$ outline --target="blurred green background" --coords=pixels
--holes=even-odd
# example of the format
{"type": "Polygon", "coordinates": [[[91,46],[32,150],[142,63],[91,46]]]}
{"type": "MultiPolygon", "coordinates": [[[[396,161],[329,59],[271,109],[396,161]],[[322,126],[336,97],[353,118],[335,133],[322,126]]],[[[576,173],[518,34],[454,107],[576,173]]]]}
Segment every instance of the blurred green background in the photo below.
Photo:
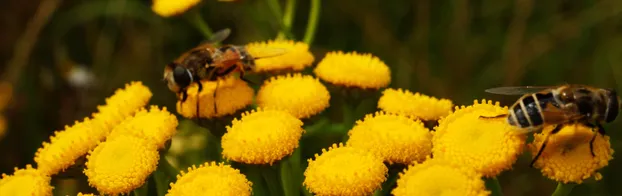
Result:
{"type": "MultiPolygon", "coordinates": [[[[326,52],[337,50],[373,53],[391,67],[393,79],[390,87],[403,88],[433,96],[452,99],[456,105],[469,105],[476,99],[491,99],[501,101],[505,106],[510,104],[518,97],[493,95],[483,92],[487,88],[506,85],[553,85],[565,83],[579,83],[622,90],[622,1],[612,0],[541,1],[527,0],[449,0],[443,1],[421,0],[407,1],[387,0],[321,0],[320,18],[311,49],[319,63],[326,52]]],[[[154,94],[150,104],[162,105],[173,111],[176,96],[161,82],[164,65],[188,49],[205,40],[202,34],[182,16],[163,18],[151,11],[151,1],[141,0],[82,1],[74,0],[21,1],[4,1],[0,12],[2,29],[0,39],[1,80],[12,82],[15,91],[10,105],[3,111],[8,121],[7,133],[0,140],[0,173],[13,173],[13,167],[22,167],[26,164],[34,164],[33,157],[37,149],[54,131],[96,112],[96,105],[104,103],[104,99],[126,83],[139,80],[148,86],[154,94]]],[[[206,0],[196,7],[214,31],[231,27],[232,35],[224,42],[238,44],[273,39],[280,30],[279,20],[266,1],[248,0],[225,2],[206,0]]],[[[506,196],[531,195],[550,195],[556,187],[556,183],[540,175],[539,171],[528,167],[530,159],[526,154],[517,161],[513,170],[498,176],[506,196]]],[[[615,157],[603,171],[604,180],[597,182],[589,181],[575,188],[572,195],[622,195],[622,160],[615,157]]],[[[296,40],[301,40],[306,30],[310,0],[297,0],[292,28],[292,32],[296,40]]],[[[614,150],[622,152],[622,119],[606,125],[614,150]]],[[[53,185],[60,189],[63,182],[55,180],[53,185]]]]}

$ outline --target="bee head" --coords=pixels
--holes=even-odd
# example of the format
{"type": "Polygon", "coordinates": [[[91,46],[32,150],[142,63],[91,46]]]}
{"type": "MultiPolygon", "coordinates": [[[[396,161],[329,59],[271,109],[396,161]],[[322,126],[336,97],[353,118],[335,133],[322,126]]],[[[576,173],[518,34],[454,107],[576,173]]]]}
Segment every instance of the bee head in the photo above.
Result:
{"type": "Polygon", "coordinates": [[[175,92],[179,92],[181,89],[185,89],[188,86],[193,82],[193,79],[192,72],[188,69],[176,63],[170,63],[165,67],[164,79],[162,79],[166,82],[169,89],[175,92]]]}

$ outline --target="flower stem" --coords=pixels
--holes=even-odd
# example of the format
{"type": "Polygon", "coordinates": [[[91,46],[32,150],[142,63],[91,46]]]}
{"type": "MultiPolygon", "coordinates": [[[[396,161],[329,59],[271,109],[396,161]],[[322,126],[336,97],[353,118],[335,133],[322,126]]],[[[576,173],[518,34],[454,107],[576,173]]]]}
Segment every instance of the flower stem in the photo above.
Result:
{"type": "Polygon", "coordinates": [[[576,185],[577,184],[570,183],[572,184],[567,184],[559,182],[557,187],[555,191],[553,192],[552,196],[566,196],[570,194],[573,189],[576,185]]]}
{"type": "Polygon", "coordinates": [[[200,13],[198,9],[193,9],[188,15],[187,20],[192,24],[201,32],[206,39],[210,39],[211,38],[213,33],[212,31],[205,20],[203,18],[200,13]]]}
{"type": "Polygon", "coordinates": [[[290,37],[291,39],[291,28],[295,14],[295,10],[296,0],[287,0],[285,11],[285,13],[282,19],[282,25],[281,30],[277,36],[277,39],[282,39],[286,37],[290,37]]]}
{"type": "Polygon", "coordinates": [[[498,180],[499,179],[492,177],[494,178],[486,178],[485,183],[486,183],[486,187],[490,190],[491,190],[491,195],[494,196],[503,196],[502,189],[500,184],[498,180]]]}
{"type": "Polygon", "coordinates": [[[311,0],[311,6],[309,15],[308,20],[307,27],[304,38],[304,42],[310,45],[313,41],[316,30],[317,25],[319,18],[320,8],[320,4],[321,4],[320,0],[311,0]]]}
{"type": "Polygon", "coordinates": [[[301,178],[299,174],[301,173],[300,168],[300,148],[297,148],[290,156],[285,159],[281,161],[280,166],[281,186],[282,184],[285,196],[291,196],[300,195],[300,190],[301,178]]]}
{"type": "Polygon", "coordinates": [[[277,176],[270,166],[266,166],[262,165],[263,166],[259,166],[261,174],[263,177],[265,181],[271,196],[279,196],[283,194],[278,182],[278,178],[277,176]]]}

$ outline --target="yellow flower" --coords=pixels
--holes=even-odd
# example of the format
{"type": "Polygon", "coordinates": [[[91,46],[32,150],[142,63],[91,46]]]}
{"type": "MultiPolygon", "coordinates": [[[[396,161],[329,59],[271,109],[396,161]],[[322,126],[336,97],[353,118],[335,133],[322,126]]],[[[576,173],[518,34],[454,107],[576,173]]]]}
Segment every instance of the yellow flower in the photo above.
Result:
{"type": "Polygon", "coordinates": [[[198,0],[153,0],[152,10],[159,15],[163,17],[168,17],[186,12],[188,9],[196,5],[202,1],[198,0]]]}
{"type": "Polygon", "coordinates": [[[392,194],[396,196],[429,196],[442,195],[481,196],[490,195],[490,191],[486,190],[484,182],[481,178],[481,175],[470,168],[451,165],[446,162],[435,159],[429,159],[420,164],[416,164],[412,165],[402,173],[400,173],[396,188],[392,190],[392,194]]]}
{"type": "Polygon", "coordinates": [[[84,173],[88,178],[89,184],[103,194],[122,194],[127,193],[143,185],[150,174],[155,170],[159,160],[159,154],[155,145],[145,139],[130,135],[122,135],[103,142],[87,155],[86,167],[84,173]]]}
{"type": "MultiPolygon", "coordinates": [[[[602,177],[597,171],[606,166],[611,159],[614,152],[609,143],[609,136],[598,134],[594,129],[594,132],[588,127],[582,124],[570,124],[564,126],[560,131],[554,134],[550,135],[546,146],[538,160],[534,163],[534,167],[540,168],[542,173],[549,178],[564,183],[575,183],[580,184],[586,179],[594,176],[597,180],[602,177]],[[593,144],[594,158],[590,150],[590,144],[593,134],[597,134],[593,144]]],[[[542,133],[534,134],[534,141],[528,146],[534,158],[545,139],[546,135],[550,134],[554,126],[546,126],[542,133]]]]}
{"type": "Polygon", "coordinates": [[[365,117],[363,121],[357,121],[355,126],[349,131],[349,138],[347,144],[352,147],[359,148],[375,153],[380,156],[390,163],[399,163],[408,165],[414,161],[421,162],[431,154],[432,144],[432,135],[428,129],[424,127],[423,123],[406,117],[401,115],[391,114],[387,114],[383,112],[378,112],[374,115],[370,114],[365,117]]]}
{"type": "Polygon", "coordinates": [[[165,107],[160,110],[157,106],[153,105],[150,110],[140,109],[134,116],[129,118],[114,128],[112,132],[107,138],[110,139],[122,135],[130,134],[145,139],[150,142],[152,142],[160,148],[164,147],[165,143],[173,137],[177,131],[176,127],[178,124],[177,118],[172,114],[167,111],[165,107]]]}
{"type": "Polygon", "coordinates": [[[225,158],[248,164],[271,164],[292,153],[298,147],[300,139],[304,131],[302,121],[298,119],[286,112],[278,110],[267,110],[258,108],[257,111],[245,112],[240,119],[234,119],[231,126],[227,126],[227,131],[222,138],[222,153],[225,158]]]}
{"type": "Polygon", "coordinates": [[[201,165],[197,168],[194,164],[191,168],[188,168],[188,173],[181,172],[181,174],[177,175],[177,182],[169,184],[171,187],[166,195],[168,196],[195,195],[216,195],[247,196],[251,195],[251,190],[252,184],[240,171],[222,163],[209,162],[201,165]]]}
{"type": "Polygon", "coordinates": [[[389,113],[395,113],[415,117],[424,120],[438,120],[439,118],[447,116],[452,110],[453,104],[451,100],[445,99],[439,99],[418,93],[414,94],[408,90],[387,88],[389,89],[384,90],[378,102],[378,108],[389,113]]]}
{"type": "Polygon", "coordinates": [[[481,104],[475,100],[473,105],[466,107],[456,107],[456,111],[445,118],[441,119],[433,134],[433,154],[435,159],[444,159],[449,162],[472,167],[477,171],[488,177],[496,176],[503,171],[511,168],[512,164],[516,161],[518,155],[522,153],[526,137],[516,128],[508,124],[504,118],[492,119],[488,119],[478,118],[481,116],[494,116],[507,113],[507,107],[500,107],[498,102],[493,105],[492,101],[483,100],[481,104]]]}
{"type": "MultiPolygon", "coordinates": [[[[199,104],[199,111],[200,117],[207,118],[220,117],[233,114],[239,110],[243,109],[252,103],[254,94],[254,91],[247,83],[235,76],[231,76],[215,82],[202,81],[202,91],[198,94],[199,104]],[[217,114],[214,114],[214,91],[216,88],[216,104],[217,114]]],[[[177,103],[177,112],[187,118],[194,118],[196,115],[197,94],[198,86],[195,82],[189,86],[187,91],[188,95],[187,100],[181,104],[181,99],[177,103]]]]}
{"type": "Polygon", "coordinates": [[[297,73],[295,74],[289,74],[285,76],[279,76],[273,77],[264,83],[258,92],[256,100],[259,106],[265,108],[272,108],[286,111],[298,118],[308,118],[321,112],[329,106],[330,96],[329,92],[325,86],[316,78],[312,76],[297,73]]]}
{"type": "Polygon", "coordinates": [[[370,195],[376,190],[380,188],[382,183],[386,180],[388,169],[384,164],[382,158],[368,152],[362,149],[346,146],[340,143],[339,145],[333,144],[328,150],[322,149],[322,155],[315,154],[315,160],[309,159],[309,163],[308,167],[304,173],[305,179],[303,184],[313,193],[317,195],[370,195]]]}
{"type": "Polygon", "coordinates": [[[377,89],[388,86],[391,81],[391,73],[389,67],[377,57],[376,57],[371,54],[361,54],[354,52],[345,53],[341,51],[336,52],[329,52],[318,64],[314,71],[315,74],[321,79],[330,83],[337,85],[349,87],[354,87],[364,89],[377,89]]]}
{"type": "Polygon", "coordinates": [[[99,142],[105,139],[112,129],[123,120],[133,115],[138,109],[143,107],[148,102],[152,95],[149,89],[140,82],[132,82],[125,85],[125,89],[119,89],[110,97],[106,99],[106,105],[102,106],[98,106],[99,112],[94,114],[94,119],[85,118],[83,122],[76,122],[72,127],[66,126],[64,131],[56,131],[54,135],[50,137],[50,142],[43,142],[42,146],[36,153],[34,159],[38,166],[38,169],[49,175],[54,175],[74,164],[75,160],[84,155],[90,150],[96,147],[99,142]]]}
{"type": "Polygon", "coordinates": [[[94,194],[90,193],[84,194],[80,192],[76,195],[79,196],[96,196],[94,194]]]}
{"type": "Polygon", "coordinates": [[[27,165],[25,169],[14,168],[15,170],[13,175],[2,174],[2,178],[0,180],[0,195],[21,195],[44,196],[51,196],[53,187],[50,185],[51,177],[40,171],[31,167],[31,165],[27,165]]]}
{"type": "Polygon", "coordinates": [[[266,42],[260,42],[250,43],[246,45],[249,53],[256,58],[256,67],[255,71],[259,72],[282,71],[300,71],[312,64],[315,59],[313,55],[309,50],[309,46],[303,42],[297,42],[290,40],[271,40],[266,42]]]}

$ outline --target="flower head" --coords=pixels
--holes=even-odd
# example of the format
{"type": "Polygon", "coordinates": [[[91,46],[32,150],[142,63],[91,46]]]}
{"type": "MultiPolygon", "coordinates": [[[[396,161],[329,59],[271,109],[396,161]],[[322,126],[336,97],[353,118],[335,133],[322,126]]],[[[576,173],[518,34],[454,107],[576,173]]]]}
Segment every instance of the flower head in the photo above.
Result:
{"type": "Polygon", "coordinates": [[[329,52],[318,64],[314,71],[314,72],[320,79],[336,85],[366,89],[377,89],[388,86],[391,81],[391,75],[389,67],[377,57],[376,57],[371,54],[360,54],[356,52],[344,53],[339,51],[337,52],[329,52]]]}
{"type": "Polygon", "coordinates": [[[447,116],[452,110],[453,104],[451,100],[445,99],[439,99],[418,93],[414,94],[408,90],[387,88],[389,89],[384,90],[378,102],[378,108],[389,113],[396,113],[415,117],[424,120],[438,120],[439,118],[447,116]]]}
{"type": "Polygon", "coordinates": [[[522,153],[523,148],[526,137],[516,128],[508,124],[504,118],[492,119],[484,119],[479,116],[494,116],[507,113],[507,107],[500,107],[498,102],[493,105],[491,101],[484,100],[480,104],[475,99],[474,105],[468,106],[456,107],[456,111],[445,118],[441,119],[433,134],[433,154],[435,159],[443,159],[449,162],[462,165],[467,165],[473,168],[487,177],[492,177],[497,175],[504,170],[511,169],[512,164],[516,161],[518,155],[522,153]]]}
{"type": "Polygon", "coordinates": [[[177,118],[172,114],[167,111],[165,107],[161,109],[154,105],[149,110],[141,109],[133,116],[124,121],[113,129],[112,133],[107,137],[110,139],[121,135],[130,134],[145,139],[150,142],[152,142],[160,148],[163,148],[166,142],[171,139],[177,130],[176,128],[178,124],[177,118]]]}
{"type": "Polygon", "coordinates": [[[271,164],[276,161],[280,160],[284,157],[291,154],[299,145],[299,141],[304,131],[302,121],[284,111],[276,110],[266,110],[259,108],[255,111],[247,112],[242,115],[241,119],[235,119],[232,123],[232,125],[227,127],[227,131],[222,138],[222,153],[225,158],[248,164],[271,164]]]}
{"type": "Polygon", "coordinates": [[[446,162],[435,159],[429,159],[422,163],[412,165],[404,172],[399,174],[399,178],[397,182],[397,186],[392,192],[393,195],[400,196],[419,196],[442,195],[453,195],[476,196],[481,196],[490,195],[490,191],[486,190],[484,182],[481,178],[481,175],[470,168],[449,164],[446,162]]]}
{"type": "Polygon", "coordinates": [[[375,153],[380,156],[390,163],[399,163],[408,165],[414,161],[421,162],[431,154],[432,144],[432,135],[428,129],[424,127],[423,123],[406,117],[401,115],[391,114],[387,114],[383,112],[376,112],[375,116],[370,114],[365,117],[363,121],[357,121],[355,126],[349,131],[349,138],[347,144],[352,147],[359,148],[375,153]]]}
{"type": "Polygon", "coordinates": [[[87,157],[86,168],[84,172],[88,178],[89,184],[100,192],[106,194],[122,194],[127,193],[143,185],[147,178],[156,168],[160,157],[156,146],[151,142],[145,139],[130,135],[121,135],[104,142],[97,146],[87,157]]]}
{"type": "Polygon", "coordinates": [[[166,195],[168,196],[187,195],[227,195],[246,196],[251,195],[251,188],[252,184],[240,171],[222,163],[209,162],[199,166],[198,168],[195,166],[188,168],[187,174],[182,171],[180,175],[177,175],[177,180],[175,183],[171,183],[171,188],[166,195]]]}
{"type": "Polygon", "coordinates": [[[315,155],[315,160],[309,159],[309,163],[308,167],[304,173],[305,177],[303,184],[313,193],[317,195],[369,195],[381,187],[382,182],[386,181],[386,176],[388,169],[383,163],[382,158],[366,151],[365,150],[339,144],[333,144],[328,150],[322,149],[322,155],[315,155]]]}
{"type": "Polygon", "coordinates": [[[250,43],[246,45],[247,50],[254,58],[260,58],[256,60],[256,67],[255,71],[259,72],[280,71],[300,71],[312,64],[315,59],[313,55],[309,50],[309,46],[303,42],[297,42],[290,40],[271,40],[266,42],[260,42],[250,43]]]}
{"type": "Polygon", "coordinates": [[[97,196],[92,193],[82,193],[80,192],[76,195],[79,196],[97,196]]]}
{"type": "Polygon", "coordinates": [[[93,118],[104,126],[104,129],[94,130],[95,131],[92,136],[96,137],[102,140],[109,134],[113,127],[119,124],[120,122],[133,115],[137,112],[139,108],[143,108],[149,101],[153,94],[150,89],[140,82],[131,82],[126,84],[124,89],[119,89],[110,97],[105,99],[106,104],[98,107],[98,112],[93,114],[93,118]]]}
{"type": "Polygon", "coordinates": [[[265,82],[262,86],[257,95],[257,102],[260,107],[277,109],[286,111],[298,118],[307,118],[319,113],[329,106],[330,96],[329,92],[325,86],[317,79],[312,76],[297,73],[284,76],[276,76],[265,82]]]}
{"type": "Polygon", "coordinates": [[[599,134],[594,130],[582,124],[569,124],[563,126],[560,131],[554,134],[550,134],[554,127],[553,125],[544,127],[543,132],[534,135],[534,141],[529,145],[529,149],[534,157],[540,149],[547,135],[550,135],[545,148],[540,156],[534,164],[534,167],[540,168],[542,173],[549,178],[564,183],[575,183],[580,184],[584,180],[593,176],[599,179],[600,174],[596,171],[606,166],[611,159],[614,152],[609,143],[609,136],[599,134]],[[595,156],[592,156],[590,148],[590,141],[595,134],[597,134],[593,144],[593,151],[595,156]]]}
{"type": "Polygon", "coordinates": [[[232,114],[246,107],[252,103],[254,94],[254,90],[244,81],[235,76],[231,76],[217,81],[202,81],[202,91],[197,95],[198,86],[195,82],[189,86],[187,90],[188,97],[182,104],[181,100],[177,102],[177,109],[178,113],[187,118],[192,118],[196,116],[197,108],[197,99],[199,99],[199,113],[200,117],[207,118],[220,117],[232,114]],[[217,105],[215,114],[214,104],[217,105]],[[214,95],[216,100],[214,102],[214,95]]]}
{"type": "Polygon", "coordinates": [[[0,195],[22,195],[51,196],[53,187],[50,185],[51,177],[43,172],[33,168],[31,165],[27,165],[26,168],[22,169],[15,168],[14,174],[10,175],[2,174],[2,177],[0,179],[0,195]]]}
{"type": "Polygon", "coordinates": [[[186,12],[188,9],[194,6],[199,3],[200,3],[201,0],[153,0],[152,10],[159,15],[163,17],[168,17],[186,12]]]}

